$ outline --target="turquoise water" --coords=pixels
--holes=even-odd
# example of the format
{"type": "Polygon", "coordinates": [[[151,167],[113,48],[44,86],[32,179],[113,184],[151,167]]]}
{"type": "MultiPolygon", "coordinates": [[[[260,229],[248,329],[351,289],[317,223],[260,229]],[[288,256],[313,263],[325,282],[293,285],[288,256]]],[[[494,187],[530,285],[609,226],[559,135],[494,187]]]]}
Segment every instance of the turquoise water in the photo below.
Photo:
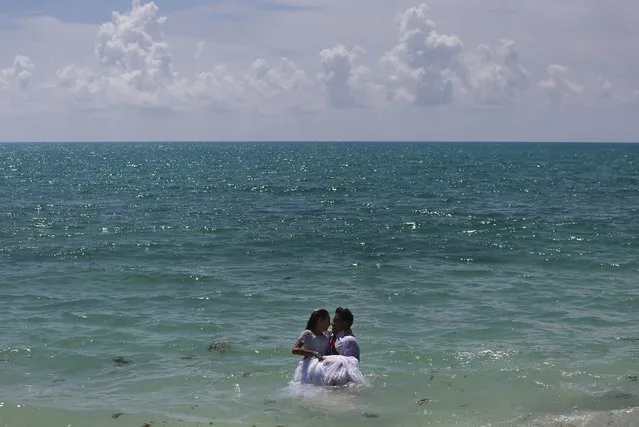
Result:
{"type": "Polygon", "coordinates": [[[0,144],[0,425],[193,425],[324,426],[521,425],[639,425],[639,329],[639,145],[603,144],[330,144],[326,143],[132,144],[0,144]],[[289,351],[313,309],[351,307],[362,352],[362,366],[372,386],[362,390],[302,389],[288,386],[298,359],[289,351]]]}

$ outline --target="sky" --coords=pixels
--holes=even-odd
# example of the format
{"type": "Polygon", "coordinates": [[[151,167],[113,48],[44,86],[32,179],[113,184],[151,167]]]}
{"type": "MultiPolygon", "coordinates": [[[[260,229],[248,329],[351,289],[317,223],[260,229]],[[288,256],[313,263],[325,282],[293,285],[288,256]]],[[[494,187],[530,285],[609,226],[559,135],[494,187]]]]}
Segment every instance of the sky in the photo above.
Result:
{"type": "Polygon", "coordinates": [[[549,141],[639,141],[639,2],[632,0],[442,0],[418,1],[392,0],[102,0],[0,0],[0,141],[145,141],[218,140],[549,141]]]}

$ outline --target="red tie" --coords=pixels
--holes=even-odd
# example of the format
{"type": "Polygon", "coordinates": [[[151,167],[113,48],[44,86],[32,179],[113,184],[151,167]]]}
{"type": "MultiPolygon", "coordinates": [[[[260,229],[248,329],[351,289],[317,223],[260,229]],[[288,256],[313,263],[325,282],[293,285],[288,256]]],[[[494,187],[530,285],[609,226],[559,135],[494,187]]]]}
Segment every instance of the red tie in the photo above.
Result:
{"type": "Polygon", "coordinates": [[[335,346],[336,339],[336,335],[332,335],[330,339],[330,350],[332,355],[336,355],[338,354],[335,346]]]}

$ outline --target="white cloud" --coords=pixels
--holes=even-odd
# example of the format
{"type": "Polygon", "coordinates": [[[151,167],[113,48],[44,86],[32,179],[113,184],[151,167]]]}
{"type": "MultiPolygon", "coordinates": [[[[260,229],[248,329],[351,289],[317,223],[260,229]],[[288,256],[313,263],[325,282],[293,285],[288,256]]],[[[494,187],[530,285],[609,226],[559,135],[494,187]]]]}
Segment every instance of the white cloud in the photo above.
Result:
{"type": "Polygon", "coordinates": [[[247,98],[254,98],[248,102],[265,111],[286,110],[310,111],[314,108],[313,104],[317,97],[314,91],[314,84],[304,71],[288,58],[281,58],[281,65],[279,69],[272,68],[265,59],[258,59],[252,65],[250,71],[245,78],[245,86],[248,92],[244,94],[247,98]]]}
{"type": "Polygon", "coordinates": [[[323,70],[319,75],[319,81],[323,86],[326,93],[328,105],[335,108],[344,108],[373,105],[376,103],[376,98],[379,94],[380,86],[371,81],[371,70],[363,65],[356,66],[355,61],[358,55],[367,53],[360,47],[356,47],[349,51],[346,47],[340,44],[328,49],[323,49],[319,54],[323,70]]]}
{"type": "Polygon", "coordinates": [[[22,55],[19,55],[14,58],[12,67],[7,68],[0,70],[0,91],[8,91],[12,89],[24,89],[29,85],[31,78],[34,64],[30,58],[22,55]]]}
{"type": "Polygon", "coordinates": [[[584,93],[584,87],[574,80],[568,78],[569,67],[562,65],[555,64],[547,66],[547,78],[538,82],[538,86],[544,90],[548,95],[553,103],[568,103],[572,104],[580,102],[584,93]]]}
{"type": "Polygon", "coordinates": [[[451,75],[457,66],[457,60],[463,48],[463,42],[455,35],[444,35],[437,32],[434,22],[428,18],[429,9],[427,5],[422,4],[418,7],[411,7],[397,17],[399,29],[399,41],[391,50],[384,54],[381,61],[386,72],[390,100],[396,100],[407,101],[416,105],[433,105],[448,104],[453,98],[453,85],[451,75]]]}
{"type": "Polygon", "coordinates": [[[329,105],[336,107],[351,107],[355,105],[355,101],[354,88],[357,77],[353,70],[352,60],[354,56],[343,45],[338,45],[330,49],[325,49],[320,52],[320,55],[324,70],[324,74],[320,76],[325,86],[328,96],[329,105]]]}
{"type": "MultiPolygon", "coordinates": [[[[33,61],[29,57],[22,55],[18,55],[13,59],[12,66],[0,70],[0,118],[5,114],[14,112],[21,113],[25,111],[32,113],[36,110],[29,107],[29,98],[32,91],[32,73],[35,68],[33,61]]],[[[0,122],[0,129],[2,124],[0,122]]]]}
{"type": "Polygon", "coordinates": [[[510,103],[525,90],[529,88],[531,76],[530,72],[521,65],[519,55],[515,48],[515,42],[502,39],[494,50],[483,44],[478,47],[475,53],[466,56],[466,67],[464,81],[474,92],[480,103],[497,104],[510,103]]]}
{"type": "MultiPolygon", "coordinates": [[[[317,82],[313,82],[304,70],[287,58],[280,58],[280,67],[273,69],[265,59],[256,59],[247,72],[238,71],[223,63],[212,63],[206,59],[205,41],[193,41],[195,63],[207,63],[206,68],[190,77],[174,71],[173,53],[162,29],[168,19],[158,16],[158,6],[153,2],[145,3],[140,0],[133,0],[131,10],[125,13],[114,13],[111,21],[100,26],[95,47],[96,67],[78,67],[70,63],[56,72],[58,86],[75,101],[91,109],[120,105],[178,109],[207,106],[225,110],[246,107],[269,111],[293,109],[316,111],[319,106],[317,98],[324,89],[329,107],[375,106],[381,104],[379,96],[385,90],[389,101],[401,101],[416,105],[439,105],[452,103],[455,95],[471,94],[477,102],[492,104],[510,103],[529,86],[531,74],[521,63],[513,41],[501,40],[494,50],[482,43],[474,52],[464,52],[464,45],[457,35],[439,34],[431,17],[431,11],[426,4],[408,8],[396,18],[399,34],[398,43],[380,57],[382,80],[374,81],[379,74],[376,69],[355,63],[363,48],[349,50],[341,44],[319,51],[321,71],[317,82]]],[[[567,70],[559,66],[549,66],[547,79],[539,82],[538,87],[548,93],[556,101],[575,102],[584,87],[565,77],[567,70]]],[[[600,90],[606,99],[612,97],[612,85],[608,81],[600,90]]]]}
{"type": "Polygon", "coordinates": [[[617,93],[615,85],[613,85],[611,81],[600,76],[588,78],[583,84],[584,90],[583,97],[587,105],[593,108],[610,108],[619,105],[628,105],[628,94],[617,93]]]}
{"type": "Polygon", "coordinates": [[[274,113],[292,111],[309,112],[313,110],[317,95],[314,91],[314,85],[311,79],[292,61],[286,58],[281,58],[278,67],[272,67],[265,59],[257,59],[251,65],[248,72],[242,74],[233,72],[225,65],[219,65],[210,70],[201,72],[192,80],[184,81],[183,86],[185,99],[191,106],[210,107],[218,111],[230,111],[238,109],[252,109],[264,113],[274,113]]]}
{"type": "Polygon", "coordinates": [[[547,67],[547,77],[536,84],[554,105],[583,106],[593,109],[610,108],[627,105],[632,100],[625,94],[620,94],[615,91],[615,87],[609,80],[605,79],[600,76],[581,79],[576,79],[573,75],[572,70],[566,66],[554,64],[547,67]]]}
{"type": "Polygon", "coordinates": [[[418,7],[411,7],[398,16],[400,38],[398,44],[382,57],[382,64],[387,73],[387,82],[391,100],[403,100],[418,105],[432,105],[449,104],[456,98],[466,94],[472,94],[471,103],[490,104],[507,104],[512,102],[530,86],[531,73],[522,65],[514,41],[502,39],[494,50],[482,43],[474,52],[465,52],[464,44],[457,35],[444,35],[437,32],[435,23],[429,18],[430,10],[427,5],[423,4],[418,7]]]}
{"type": "Polygon", "coordinates": [[[166,21],[166,17],[157,17],[158,8],[154,2],[142,3],[138,0],[133,0],[131,12],[122,14],[117,12],[113,13],[112,21],[101,25],[95,50],[100,63],[106,70],[122,77],[126,77],[127,83],[140,92],[152,91],[163,85],[173,82],[176,76],[173,71],[170,49],[161,32],[161,25],[166,21]]]}
{"type": "Polygon", "coordinates": [[[133,0],[131,12],[125,13],[113,12],[112,21],[101,25],[98,32],[95,53],[99,66],[97,73],[86,67],[79,68],[72,64],[65,67],[57,72],[58,83],[61,88],[70,90],[76,100],[87,102],[95,102],[101,107],[117,104],[128,104],[149,107],[162,107],[168,105],[176,105],[184,94],[184,81],[173,69],[171,53],[168,43],[164,41],[161,26],[166,21],[166,17],[157,17],[158,7],[154,2],[142,3],[138,0],[133,0]]]}
{"type": "MultiPolygon", "coordinates": [[[[132,9],[125,13],[114,13],[111,21],[100,26],[94,51],[99,66],[97,71],[71,64],[57,71],[57,86],[65,92],[71,94],[74,101],[86,109],[105,109],[115,105],[129,105],[142,107],[175,110],[210,107],[214,110],[231,110],[242,107],[256,108],[261,111],[272,112],[278,108],[305,110],[311,108],[303,104],[313,100],[308,95],[313,86],[311,79],[293,61],[281,57],[279,69],[273,68],[263,59],[256,59],[247,73],[237,73],[224,64],[218,64],[191,77],[184,76],[174,70],[172,51],[161,29],[168,18],[158,15],[158,6],[153,2],[143,3],[139,0],[133,0],[132,9]]],[[[204,52],[204,44],[201,40],[196,46],[195,59],[200,59],[204,52]]]]}
{"type": "MultiPolygon", "coordinates": [[[[350,0],[346,2],[335,0],[278,0],[296,7],[279,11],[264,11],[251,2],[215,1],[192,10],[170,13],[168,19],[158,14],[164,1],[132,0],[130,10],[115,14],[104,25],[72,24],[41,16],[19,17],[0,29],[0,75],[0,121],[13,116],[40,123],[44,113],[68,116],[68,123],[81,123],[83,118],[113,120],[132,128],[157,121],[156,136],[174,132],[178,139],[187,135],[178,123],[187,123],[186,117],[199,117],[188,124],[203,128],[188,134],[204,139],[223,134],[218,127],[233,126],[230,134],[247,122],[275,135],[273,113],[277,113],[277,123],[297,126],[294,135],[336,135],[399,138],[419,135],[426,139],[465,134],[451,131],[462,113],[470,136],[495,135],[488,123],[512,123],[497,130],[506,136],[536,131],[536,126],[525,126],[546,109],[570,110],[591,120],[592,129],[620,130],[587,111],[591,107],[630,108],[637,98],[639,60],[620,54],[638,34],[628,19],[592,0],[545,1],[526,3],[485,0],[480,7],[475,0],[430,0],[428,6],[409,0],[350,0]],[[578,37],[564,32],[563,19],[581,23],[578,37]],[[619,17],[621,24],[607,37],[596,24],[614,22],[619,17]],[[469,111],[487,110],[477,114],[477,124],[466,124],[469,111]],[[423,121],[423,106],[440,106],[429,110],[430,121],[423,121]],[[129,120],[123,121],[118,112],[125,112],[129,120]],[[257,120],[266,113],[273,120],[257,120]],[[580,5],[577,15],[570,10],[580,5]],[[536,34],[532,27],[545,29],[536,34]]],[[[623,8],[626,17],[638,15],[639,8],[628,3],[623,8]]],[[[634,120],[622,126],[628,134],[639,134],[634,120]]],[[[0,126],[1,136],[18,121],[10,120],[0,126]]],[[[60,127],[72,134],[79,125],[60,127]]]]}

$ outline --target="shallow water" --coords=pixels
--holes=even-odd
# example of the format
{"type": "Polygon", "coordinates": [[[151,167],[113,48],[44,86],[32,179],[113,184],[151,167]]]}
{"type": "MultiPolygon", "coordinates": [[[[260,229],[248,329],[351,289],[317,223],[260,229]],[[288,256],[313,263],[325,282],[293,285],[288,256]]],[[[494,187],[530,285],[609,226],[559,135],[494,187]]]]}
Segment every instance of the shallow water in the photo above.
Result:
{"type": "Polygon", "coordinates": [[[428,425],[602,425],[639,425],[637,300],[639,269],[639,145],[593,144],[290,144],[60,144],[0,145],[0,403],[0,425],[42,425],[41,420],[55,420],[55,425],[143,423],[239,425],[356,425],[405,426],[428,425]],[[362,349],[362,366],[372,386],[355,392],[288,387],[298,359],[289,352],[312,309],[348,305],[356,315],[354,328],[362,349]],[[228,344],[209,351],[213,342],[228,344]]]}

